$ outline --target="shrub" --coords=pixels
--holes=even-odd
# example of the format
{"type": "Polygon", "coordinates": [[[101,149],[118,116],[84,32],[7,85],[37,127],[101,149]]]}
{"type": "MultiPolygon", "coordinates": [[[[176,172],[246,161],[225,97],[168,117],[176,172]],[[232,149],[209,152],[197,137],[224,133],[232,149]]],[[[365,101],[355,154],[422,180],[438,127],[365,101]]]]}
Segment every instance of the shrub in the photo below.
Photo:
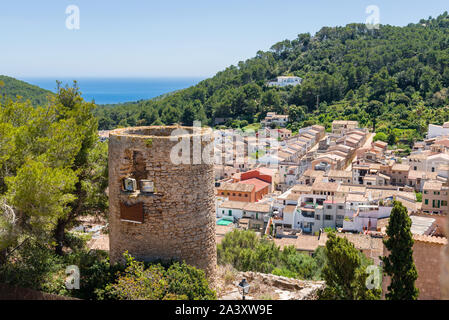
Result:
{"type": "Polygon", "coordinates": [[[49,293],[58,294],[64,294],[66,291],[64,280],[65,276],[65,266],[62,258],[54,254],[53,250],[41,244],[33,238],[28,238],[14,253],[7,262],[0,267],[0,282],[6,283],[15,286],[32,289],[49,293]]]}
{"type": "Polygon", "coordinates": [[[240,271],[251,271],[265,273],[271,273],[288,277],[304,279],[311,279],[317,277],[316,273],[319,269],[317,264],[313,258],[306,254],[301,254],[292,246],[288,246],[282,250],[272,241],[264,239],[259,239],[253,231],[246,231],[234,230],[227,234],[217,248],[218,262],[221,265],[231,265],[236,269],[240,271]]]}
{"type": "Polygon", "coordinates": [[[129,300],[207,300],[216,299],[216,292],[210,289],[204,271],[188,265],[184,263],[175,262],[170,265],[167,270],[160,264],[152,264],[146,265],[142,262],[137,261],[127,253],[125,253],[126,263],[126,269],[122,272],[118,273],[116,281],[107,285],[105,289],[100,293],[100,297],[106,299],[129,300]]]}
{"type": "Polygon", "coordinates": [[[379,140],[385,142],[389,141],[388,140],[388,136],[383,132],[380,132],[376,133],[376,134],[373,139],[374,142],[379,140]]]}

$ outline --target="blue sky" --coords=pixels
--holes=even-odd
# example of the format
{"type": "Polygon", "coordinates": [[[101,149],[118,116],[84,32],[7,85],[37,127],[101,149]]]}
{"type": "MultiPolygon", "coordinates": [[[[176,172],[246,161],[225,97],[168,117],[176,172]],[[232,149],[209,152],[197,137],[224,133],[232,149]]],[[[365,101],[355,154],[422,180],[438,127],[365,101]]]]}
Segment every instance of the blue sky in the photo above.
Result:
{"type": "Polygon", "coordinates": [[[268,50],[272,44],[285,39],[293,39],[300,33],[309,32],[313,34],[323,26],[345,25],[352,22],[365,22],[367,15],[364,11],[368,5],[377,5],[380,10],[380,23],[400,26],[449,11],[449,0],[433,0],[421,1],[417,4],[401,0],[339,0],[284,0],[280,1],[250,0],[200,0],[166,0],[162,1],[146,0],[111,1],[97,0],[15,0],[0,2],[0,27],[1,33],[0,74],[19,77],[208,77],[230,65],[254,56],[258,50],[268,50]],[[67,17],[65,10],[68,5],[77,5],[80,10],[80,30],[67,30],[65,21],[67,17]]]}

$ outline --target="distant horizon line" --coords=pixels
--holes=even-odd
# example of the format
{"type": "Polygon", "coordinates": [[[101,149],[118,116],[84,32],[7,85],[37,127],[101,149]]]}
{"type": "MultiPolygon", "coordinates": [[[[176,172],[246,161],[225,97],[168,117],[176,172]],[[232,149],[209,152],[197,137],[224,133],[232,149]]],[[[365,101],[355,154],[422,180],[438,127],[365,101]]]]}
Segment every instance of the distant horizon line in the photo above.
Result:
{"type": "MultiPolygon", "coordinates": [[[[21,79],[52,79],[56,80],[61,79],[66,79],[64,80],[71,79],[75,80],[78,79],[204,79],[209,78],[215,76],[214,75],[210,76],[8,76],[17,79],[23,78],[21,79]]],[[[4,75],[7,76],[9,75],[4,75]]]]}

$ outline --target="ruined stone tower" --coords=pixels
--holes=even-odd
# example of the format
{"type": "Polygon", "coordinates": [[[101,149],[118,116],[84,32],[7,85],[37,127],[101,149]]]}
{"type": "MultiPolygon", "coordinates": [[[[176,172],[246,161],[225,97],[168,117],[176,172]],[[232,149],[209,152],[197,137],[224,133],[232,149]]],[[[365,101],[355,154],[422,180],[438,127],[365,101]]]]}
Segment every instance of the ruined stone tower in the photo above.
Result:
{"type": "Polygon", "coordinates": [[[213,143],[213,131],[209,128],[199,128],[172,126],[151,126],[119,129],[112,131],[109,137],[109,205],[110,257],[112,262],[121,261],[126,250],[138,260],[147,261],[177,259],[204,270],[212,283],[215,283],[217,258],[216,253],[214,199],[214,187],[213,164],[202,161],[198,164],[198,152],[205,150],[213,143]],[[181,141],[186,141],[184,145],[188,148],[187,161],[175,165],[171,160],[173,149],[178,150],[181,141]],[[201,151],[197,150],[201,145],[201,151]]]}

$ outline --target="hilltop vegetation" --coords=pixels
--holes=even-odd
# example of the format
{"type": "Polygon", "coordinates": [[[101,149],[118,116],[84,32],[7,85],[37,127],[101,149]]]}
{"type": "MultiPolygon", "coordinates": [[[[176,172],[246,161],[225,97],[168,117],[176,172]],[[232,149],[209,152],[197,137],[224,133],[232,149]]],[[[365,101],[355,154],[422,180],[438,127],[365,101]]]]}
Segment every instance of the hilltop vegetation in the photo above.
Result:
{"type": "Polygon", "coordinates": [[[324,27],[313,36],[309,34],[299,34],[297,38],[276,43],[268,52],[259,51],[255,57],[239,63],[194,86],[157,100],[142,101],[136,104],[125,104],[115,108],[101,107],[96,111],[101,129],[110,129],[119,126],[183,123],[190,125],[195,118],[211,125],[216,117],[229,117],[234,120],[259,121],[269,110],[291,115],[293,129],[313,123],[322,123],[328,128],[334,119],[358,120],[362,126],[376,127],[376,131],[388,134],[394,129],[395,138],[409,141],[422,136],[429,122],[440,123],[449,120],[448,102],[449,92],[449,16],[445,13],[437,18],[425,20],[403,27],[385,25],[376,30],[368,30],[364,24],[350,24],[344,27],[324,27]],[[295,75],[304,78],[302,86],[282,88],[266,87],[266,81],[280,75],[295,75]]]}
{"type": "Polygon", "coordinates": [[[0,92],[1,96],[10,98],[16,100],[17,96],[19,96],[31,101],[33,106],[43,105],[47,103],[49,95],[55,95],[52,92],[19,80],[6,76],[0,75],[0,92]]]}

